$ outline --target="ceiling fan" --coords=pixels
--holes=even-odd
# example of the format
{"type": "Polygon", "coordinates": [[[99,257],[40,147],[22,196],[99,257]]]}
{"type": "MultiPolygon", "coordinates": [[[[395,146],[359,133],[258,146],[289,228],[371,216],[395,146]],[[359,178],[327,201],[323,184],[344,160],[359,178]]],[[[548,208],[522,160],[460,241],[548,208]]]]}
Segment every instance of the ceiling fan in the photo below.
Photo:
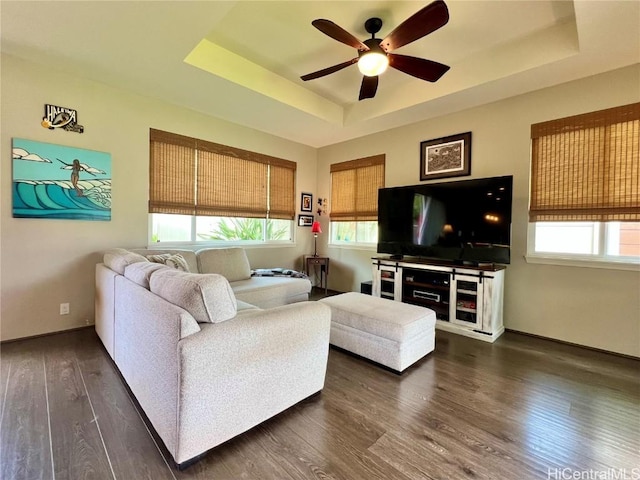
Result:
{"type": "Polygon", "coordinates": [[[431,82],[437,81],[449,70],[449,66],[430,60],[408,56],[389,53],[436,30],[448,23],[449,17],[448,9],[443,0],[436,0],[410,17],[393,30],[387,37],[382,40],[375,38],[376,33],[380,31],[383,21],[379,18],[370,18],[365,23],[365,29],[373,37],[362,42],[341,27],[329,20],[323,19],[316,19],[311,24],[323,33],[336,40],[358,50],[358,56],[348,61],[305,75],[301,76],[302,81],[306,81],[322,77],[336,72],[356,63],[363,77],[358,100],[375,97],[378,85],[378,75],[384,72],[388,65],[392,67],[417,78],[431,82]]]}

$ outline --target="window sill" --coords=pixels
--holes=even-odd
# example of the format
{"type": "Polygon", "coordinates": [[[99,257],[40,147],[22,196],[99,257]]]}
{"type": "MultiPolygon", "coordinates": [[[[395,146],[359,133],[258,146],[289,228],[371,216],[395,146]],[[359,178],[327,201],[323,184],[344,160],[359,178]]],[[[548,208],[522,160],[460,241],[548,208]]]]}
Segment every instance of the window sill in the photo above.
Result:
{"type": "Polygon", "coordinates": [[[280,242],[243,242],[239,241],[235,242],[231,241],[227,242],[220,241],[216,242],[190,242],[163,242],[149,243],[147,248],[152,249],[185,249],[197,251],[198,249],[208,248],[242,247],[246,249],[255,248],[283,248],[292,247],[296,246],[295,242],[284,241],[280,242]]]}
{"type": "Polygon", "coordinates": [[[636,262],[634,263],[627,260],[615,261],[608,259],[585,258],[564,256],[560,256],[533,254],[529,254],[524,257],[527,263],[534,264],[538,264],[564,266],[580,267],[619,270],[637,271],[640,270],[640,263],[636,262]]]}
{"type": "Polygon", "coordinates": [[[355,243],[329,243],[327,248],[339,248],[343,249],[362,250],[372,251],[375,252],[377,248],[377,244],[355,243]]]}

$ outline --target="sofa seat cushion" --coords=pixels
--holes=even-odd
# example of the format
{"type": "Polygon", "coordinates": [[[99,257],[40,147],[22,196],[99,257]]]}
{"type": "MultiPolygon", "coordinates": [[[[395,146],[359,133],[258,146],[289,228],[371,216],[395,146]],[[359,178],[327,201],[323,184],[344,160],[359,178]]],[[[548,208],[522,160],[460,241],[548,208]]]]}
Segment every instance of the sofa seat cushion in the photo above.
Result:
{"type": "Polygon", "coordinates": [[[231,248],[217,248],[203,249],[196,252],[200,273],[214,273],[222,275],[230,282],[248,279],[252,276],[249,262],[244,249],[239,247],[233,247],[231,248]]]}
{"type": "Polygon", "coordinates": [[[103,260],[104,264],[112,270],[123,276],[125,269],[125,267],[131,264],[139,262],[148,262],[148,260],[143,256],[125,249],[119,248],[115,248],[109,250],[104,253],[103,260]]]}
{"type": "Polygon", "coordinates": [[[187,311],[200,323],[218,323],[233,318],[237,312],[237,306],[236,299],[228,281],[222,275],[212,274],[195,274],[182,272],[171,268],[165,268],[152,273],[150,279],[150,291],[174,304],[181,307],[187,311]]]}
{"type": "Polygon", "coordinates": [[[197,259],[195,251],[184,249],[148,249],[133,249],[132,251],[146,257],[148,255],[158,255],[169,254],[174,255],[178,254],[182,256],[185,260],[191,273],[197,273],[199,272],[197,259]]]}
{"type": "Polygon", "coordinates": [[[309,293],[311,289],[311,282],[307,279],[284,277],[255,277],[245,280],[231,282],[231,286],[238,300],[244,301],[263,309],[279,306],[291,303],[290,299],[297,297],[306,297],[309,293]]]}
{"type": "Polygon", "coordinates": [[[255,311],[262,310],[254,305],[248,303],[241,300],[236,299],[237,307],[237,311],[238,313],[246,311],[255,311]]]}
{"type": "Polygon", "coordinates": [[[237,300],[237,313],[236,318],[246,315],[254,314],[258,312],[262,311],[262,309],[241,300],[237,300]]]}

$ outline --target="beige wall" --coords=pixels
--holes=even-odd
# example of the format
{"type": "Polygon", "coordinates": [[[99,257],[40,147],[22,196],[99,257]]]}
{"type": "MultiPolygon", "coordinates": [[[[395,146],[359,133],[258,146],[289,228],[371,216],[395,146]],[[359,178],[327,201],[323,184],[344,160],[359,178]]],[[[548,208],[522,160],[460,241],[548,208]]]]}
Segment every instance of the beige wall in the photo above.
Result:
{"type": "MultiPolygon", "coordinates": [[[[503,175],[514,175],[514,217],[512,227],[512,262],[506,272],[504,325],[511,329],[630,355],[640,356],[640,273],[632,271],[527,264],[524,258],[526,250],[530,141],[530,127],[532,123],[640,101],[640,66],[636,66],[550,88],[439,118],[418,123],[320,149],[318,157],[319,195],[329,197],[330,184],[329,167],[332,163],[384,153],[386,157],[386,186],[419,184],[419,145],[420,141],[472,131],[472,178],[503,175]]],[[[326,247],[327,235],[321,237],[323,250],[331,256],[330,288],[340,290],[359,290],[359,283],[371,279],[370,257],[375,255],[374,251],[326,247]]],[[[327,219],[323,218],[323,228],[328,230],[327,219]]]]}
{"type": "MultiPolygon", "coordinates": [[[[505,294],[505,326],[512,329],[640,357],[640,273],[628,271],[526,264],[524,258],[526,243],[530,123],[640,101],[640,67],[636,66],[373,135],[318,150],[157,101],[56,72],[2,55],[1,169],[0,274],[0,340],[5,340],[81,326],[93,321],[93,269],[103,250],[115,246],[143,246],[147,243],[148,129],[153,127],[298,161],[298,190],[329,198],[329,164],[384,152],[387,161],[386,186],[419,184],[419,141],[467,131],[473,131],[472,177],[514,174],[514,210],[512,264],[507,268],[505,294]],[[113,156],[113,201],[111,222],[55,221],[11,218],[11,137],[18,137],[108,152],[113,156]],[[45,102],[77,109],[85,134],[46,130],[39,125],[45,102]],[[70,302],[71,315],[59,316],[59,303],[70,302]]],[[[370,260],[375,251],[327,247],[328,217],[322,216],[324,234],[319,237],[319,249],[331,255],[330,287],[341,291],[358,290],[360,282],[371,279],[370,260]]],[[[313,241],[308,229],[297,229],[298,242],[294,247],[248,249],[249,260],[254,267],[280,266],[300,268],[300,255],[312,251],[313,241]]]]}
{"type": "MultiPolygon", "coordinates": [[[[57,331],[94,323],[94,265],[102,259],[101,251],[114,246],[143,246],[147,244],[148,217],[147,213],[148,185],[148,132],[151,127],[209,140],[298,162],[297,190],[316,193],[316,149],[285,140],[167,104],[37,66],[3,54],[1,77],[2,100],[1,115],[1,222],[1,300],[0,339],[5,340],[57,331]],[[11,137],[16,137],[107,152],[112,155],[113,187],[112,221],[108,222],[26,219],[12,219],[11,192],[11,137]],[[46,102],[78,110],[78,122],[86,128],[83,134],[46,130],[40,124],[46,102]],[[70,315],[59,316],[59,303],[70,302],[70,315]]],[[[292,247],[252,249],[248,252],[253,267],[300,267],[299,257],[313,248],[308,229],[299,229],[297,245],[292,247]]]]}

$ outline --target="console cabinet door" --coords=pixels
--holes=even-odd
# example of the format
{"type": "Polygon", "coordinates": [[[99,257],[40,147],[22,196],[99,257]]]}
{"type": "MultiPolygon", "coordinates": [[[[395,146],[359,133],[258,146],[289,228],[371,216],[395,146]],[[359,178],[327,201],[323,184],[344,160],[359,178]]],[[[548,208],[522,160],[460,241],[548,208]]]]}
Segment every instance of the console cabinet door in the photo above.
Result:
{"type": "Polygon", "coordinates": [[[454,299],[451,304],[450,309],[450,321],[455,324],[468,327],[474,329],[482,329],[483,323],[484,297],[483,292],[486,280],[471,276],[456,274],[453,279],[451,287],[454,299]]]}
{"type": "Polygon", "coordinates": [[[401,267],[385,265],[378,265],[374,264],[372,268],[373,270],[372,295],[373,296],[394,300],[401,301],[402,297],[402,284],[401,286],[402,271],[401,267]]]}
{"type": "Polygon", "coordinates": [[[483,324],[481,329],[483,332],[490,333],[503,330],[503,295],[504,289],[503,285],[504,279],[504,271],[494,273],[493,278],[486,278],[484,281],[483,295],[484,299],[483,304],[483,324]]]}

